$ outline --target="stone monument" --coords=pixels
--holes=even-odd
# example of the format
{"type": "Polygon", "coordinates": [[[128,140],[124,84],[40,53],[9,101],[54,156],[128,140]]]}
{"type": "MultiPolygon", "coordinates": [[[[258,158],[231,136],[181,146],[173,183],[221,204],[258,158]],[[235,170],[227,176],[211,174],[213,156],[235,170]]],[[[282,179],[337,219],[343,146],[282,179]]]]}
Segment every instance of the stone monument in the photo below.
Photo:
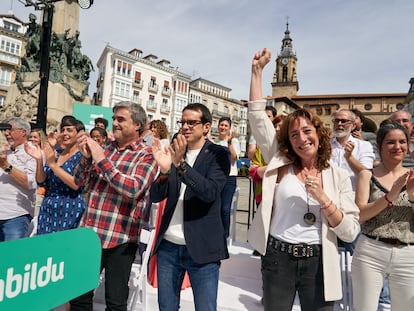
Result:
{"type": "MultiPolygon", "coordinates": [[[[55,130],[63,116],[72,114],[73,102],[91,103],[88,94],[90,72],[94,70],[92,63],[89,57],[81,53],[81,42],[79,38],[79,7],[76,1],[64,0],[55,3],[49,58],[50,67],[47,99],[48,103],[47,110],[47,132],[55,130]]],[[[39,75],[40,63],[40,44],[42,27],[36,21],[36,15],[30,13],[28,28],[26,33],[27,39],[26,52],[21,62],[21,67],[17,69],[15,82],[10,87],[4,105],[0,109],[0,119],[10,116],[22,117],[32,123],[36,123],[38,100],[40,81],[39,75]]]]}

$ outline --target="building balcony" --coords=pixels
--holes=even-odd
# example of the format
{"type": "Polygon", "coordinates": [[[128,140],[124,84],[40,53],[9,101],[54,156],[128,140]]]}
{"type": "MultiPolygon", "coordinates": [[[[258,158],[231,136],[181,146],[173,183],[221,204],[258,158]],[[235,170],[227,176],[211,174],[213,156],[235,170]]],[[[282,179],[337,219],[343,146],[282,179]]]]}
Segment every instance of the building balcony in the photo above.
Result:
{"type": "Polygon", "coordinates": [[[233,116],[232,117],[232,121],[240,122],[239,121],[241,120],[240,116],[235,115],[233,116]]]}
{"type": "Polygon", "coordinates": [[[148,86],[148,91],[150,92],[157,93],[158,91],[158,86],[157,84],[153,84],[149,83],[148,86]]]}
{"type": "Polygon", "coordinates": [[[147,110],[156,111],[157,109],[157,104],[153,101],[147,101],[147,102],[146,106],[147,110]]]}
{"type": "Polygon", "coordinates": [[[143,88],[143,81],[141,80],[134,80],[132,84],[133,87],[141,89],[143,88]]]}
{"type": "Polygon", "coordinates": [[[164,87],[162,90],[162,95],[168,97],[172,96],[171,95],[171,89],[169,88],[164,87]]]}
{"type": "Polygon", "coordinates": [[[218,109],[213,109],[212,112],[213,116],[224,117],[230,117],[229,113],[227,113],[222,111],[216,110],[218,109]]]}
{"type": "Polygon", "coordinates": [[[169,106],[161,106],[160,108],[160,112],[162,113],[169,114],[171,110],[169,106]]]}

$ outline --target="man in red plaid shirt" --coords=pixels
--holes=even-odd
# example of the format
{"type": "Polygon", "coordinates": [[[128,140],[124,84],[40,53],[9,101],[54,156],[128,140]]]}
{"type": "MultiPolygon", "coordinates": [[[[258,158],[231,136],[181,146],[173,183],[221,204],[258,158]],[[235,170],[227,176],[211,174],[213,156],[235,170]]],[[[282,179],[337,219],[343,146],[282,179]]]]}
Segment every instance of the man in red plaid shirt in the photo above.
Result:
{"type": "MultiPolygon", "coordinates": [[[[127,310],[127,300],[129,291],[128,284],[131,267],[134,260],[138,244],[140,231],[150,207],[149,196],[149,190],[157,171],[157,165],[153,157],[151,148],[145,145],[140,137],[148,118],[143,108],[135,103],[124,101],[116,104],[113,108],[113,133],[115,140],[108,143],[102,147],[85,133],[78,135],[78,144],[83,156],[79,164],[75,169],[75,182],[79,185],[87,185],[86,197],[87,207],[81,223],[83,227],[91,228],[98,233],[102,244],[102,250],[101,269],[105,269],[106,310],[127,310]]],[[[93,290],[71,301],[71,310],[92,310],[93,304],[93,290]]]]}

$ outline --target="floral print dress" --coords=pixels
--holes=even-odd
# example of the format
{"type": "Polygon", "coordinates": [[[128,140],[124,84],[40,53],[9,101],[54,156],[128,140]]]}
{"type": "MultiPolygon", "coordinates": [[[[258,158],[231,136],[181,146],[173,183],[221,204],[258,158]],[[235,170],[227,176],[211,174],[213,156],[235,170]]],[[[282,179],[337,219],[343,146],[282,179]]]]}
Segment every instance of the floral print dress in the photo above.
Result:
{"type": "MultiPolygon", "coordinates": [[[[37,232],[38,235],[54,232],[77,228],[86,207],[86,203],[83,194],[83,188],[81,187],[77,190],[72,189],[56,176],[49,166],[45,166],[46,181],[42,183],[39,183],[39,186],[44,186],[47,190],[39,212],[37,232]]],[[[81,158],[82,154],[78,151],[65,162],[60,167],[73,176],[74,170],[81,158]]]]}

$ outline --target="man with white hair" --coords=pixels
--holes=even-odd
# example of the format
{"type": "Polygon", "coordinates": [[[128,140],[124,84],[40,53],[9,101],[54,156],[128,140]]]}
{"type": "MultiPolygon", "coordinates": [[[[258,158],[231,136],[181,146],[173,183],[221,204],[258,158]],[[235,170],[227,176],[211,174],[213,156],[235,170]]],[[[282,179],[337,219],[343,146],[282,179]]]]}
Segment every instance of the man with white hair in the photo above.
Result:
{"type": "Polygon", "coordinates": [[[351,179],[352,187],[353,191],[355,192],[357,174],[362,170],[367,169],[372,169],[375,157],[372,146],[369,142],[353,137],[351,133],[355,126],[355,115],[352,111],[345,109],[340,109],[334,114],[333,123],[333,130],[334,138],[331,140],[332,152],[330,164],[338,166],[347,170],[351,179]]]}
{"type": "Polygon", "coordinates": [[[28,138],[30,134],[30,124],[22,119],[15,117],[9,117],[2,122],[9,125],[9,128],[2,130],[9,146],[0,152],[0,232],[0,242],[18,239],[25,237],[34,211],[35,193],[37,186],[35,179],[36,165],[36,161],[24,151],[24,145],[28,142],[28,138]]]}

